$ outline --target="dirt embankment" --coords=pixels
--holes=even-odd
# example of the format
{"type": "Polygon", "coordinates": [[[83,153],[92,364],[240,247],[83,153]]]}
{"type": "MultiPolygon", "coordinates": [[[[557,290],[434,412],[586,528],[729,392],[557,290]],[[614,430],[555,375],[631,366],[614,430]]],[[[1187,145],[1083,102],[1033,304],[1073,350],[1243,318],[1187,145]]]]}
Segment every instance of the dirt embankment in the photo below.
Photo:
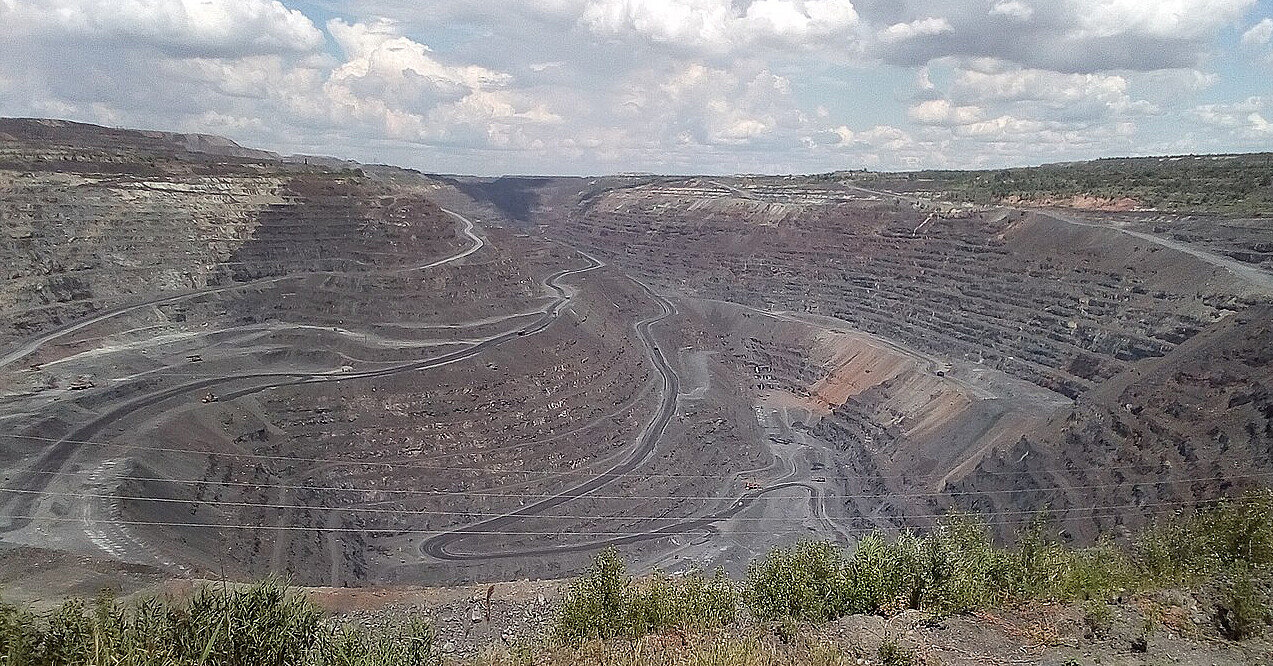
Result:
{"type": "Polygon", "coordinates": [[[1129,197],[1104,197],[1085,194],[1075,194],[1077,195],[1057,197],[1053,196],[1031,197],[1012,196],[1003,198],[1000,203],[1010,206],[1035,207],[1058,207],[1088,210],[1114,212],[1125,212],[1142,209],[1142,204],[1139,200],[1129,197]]]}
{"type": "MultiPolygon", "coordinates": [[[[907,663],[883,661],[882,652],[910,655],[912,664],[974,665],[993,664],[1163,664],[1246,666],[1273,662],[1273,640],[1267,635],[1237,642],[1224,639],[1216,619],[1222,600],[1211,590],[1171,590],[1081,603],[1034,603],[943,617],[913,610],[885,615],[851,615],[823,625],[801,628],[797,636],[784,640],[774,628],[744,618],[739,625],[715,633],[652,635],[637,643],[650,663],[704,663],[702,655],[718,655],[711,663],[820,664],[907,663]],[[719,662],[720,655],[745,649],[778,657],[768,661],[719,662]],[[814,661],[814,654],[833,655],[837,659],[814,661]]],[[[534,654],[536,664],[598,663],[600,651],[613,658],[634,649],[629,643],[573,649],[553,647],[550,636],[557,606],[567,583],[558,580],[520,581],[447,587],[297,588],[340,623],[352,623],[374,628],[398,625],[409,616],[427,619],[436,631],[436,644],[447,664],[468,663],[482,655],[534,654]]],[[[59,555],[36,549],[0,550],[0,585],[6,602],[47,610],[68,596],[95,597],[101,591],[122,600],[157,595],[183,599],[200,586],[222,582],[166,579],[156,571],[95,558],[59,555]]]]}

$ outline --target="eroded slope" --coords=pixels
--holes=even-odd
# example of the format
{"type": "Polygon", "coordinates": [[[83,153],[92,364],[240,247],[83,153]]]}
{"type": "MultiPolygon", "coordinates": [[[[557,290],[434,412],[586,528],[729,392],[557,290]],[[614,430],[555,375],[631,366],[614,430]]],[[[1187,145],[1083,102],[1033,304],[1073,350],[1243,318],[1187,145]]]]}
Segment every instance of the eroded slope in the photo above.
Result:
{"type": "Polygon", "coordinates": [[[540,227],[648,278],[683,302],[724,302],[755,308],[753,317],[722,324],[751,338],[741,358],[759,378],[747,394],[759,412],[778,406],[779,426],[801,430],[801,447],[832,451],[837,469],[824,475],[829,484],[839,478],[849,526],[921,524],[952,505],[984,511],[1009,531],[1051,506],[1072,533],[1090,536],[1095,526],[1129,522],[1268,480],[1268,416],[1262,397],[1272,374],[1256,348],[1267,348],[1271,277],[1260,269],[1181,238],[1159,236],[1121,221],[1061,212],[937,205],[910,194],[868,189],[833,178],[698,178],[564,183],[554,190],[540,187],[540,227]],[[899,355],[887,363],[846,341],[857,334],[899,355]],[[799,320],[815,331],[800,338],[774,332],[777,320],[799,320]]]}
{"type": "MultiPolygon", "coordinates": [[[[517,554],[552,546],[587,554],[593,508],[569,502],[495,531],[471,527],[540,498],[556,497],[632,456],[652,418],[668,418],[666,380],[651,360],[659,347],[644,327],[663,315],[658,300],[640,286],[571,248],[495,228],[483,228],[429,200],[437,185],[401,171],[386,179],[258,157],[229,158],[192,152],[171,136],[118,132],[86,141],[93,128],[66,124],[10,125],[3,139],[5,258],[15,278],[5,283],[3,359],[4,540],[101,554],[178,573],[223,572],[246,577],[278,571],[305,582],[339,585],[390,579],[454,579],[473,553],[506,553],[507,563],[471,575],[511,575],[539,565],[517,554]],[[420,545],[464,526],[437,558],[422,553],[420,545]]],[[[645,532],[626,501],[599,515],[610,531],[645,532]]]]}

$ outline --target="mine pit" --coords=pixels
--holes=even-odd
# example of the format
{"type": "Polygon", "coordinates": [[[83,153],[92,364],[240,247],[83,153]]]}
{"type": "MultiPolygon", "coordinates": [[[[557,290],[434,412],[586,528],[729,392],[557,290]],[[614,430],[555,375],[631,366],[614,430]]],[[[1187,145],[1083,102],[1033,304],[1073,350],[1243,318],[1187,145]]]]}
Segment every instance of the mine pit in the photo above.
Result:
{"type": "Polygon", "coordinates": [[[0,405],[5,543],[77,552],[184,576],[284,574],[297,583],[328,586],[483,581],[570,575],[611,544],[639,568],[722,567],[735,576],[772,547],[811,537],[851,546],[864,532],[927,530],[948,510],[986,515],[1004,538],[1046,506],[1076,541],[1150,520],[1158,507],[1185,505],[1256,483],[1273,468],[1268,391],[1273,291],[1261,226],[1167,215],[959,205],[844,177],[637,177],[458,180],[378,167],[361,174],[259,157],[225,161],[136,134],[108,151],[68,124],[61,134],[13,129],[0,145],[1,252],[8,278],[0,286],[0,405]],[[67,151],[96,157],[52,170],[45,158],[67,151]],[[106,170],[121,154],[145,170],[106,170]]]}

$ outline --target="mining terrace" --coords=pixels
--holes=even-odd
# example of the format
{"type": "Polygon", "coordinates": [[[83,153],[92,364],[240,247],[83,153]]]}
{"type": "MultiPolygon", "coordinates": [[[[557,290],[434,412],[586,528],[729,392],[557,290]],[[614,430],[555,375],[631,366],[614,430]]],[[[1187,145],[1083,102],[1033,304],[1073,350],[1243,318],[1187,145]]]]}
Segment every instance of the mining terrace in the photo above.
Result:
{"type": "Polygon", "coordinates": [[[56,121],[0,120],[0,475],[0,544],[80,554],[183,576],[285,574],[298,583],[330,586],[560,577],[572,573],[599,548],[614,545],[643,567],[744,569],[758,553],[802,538],[850,543],[869,531],[927,530],[952,509],[980,514],[1005,537],[1043,516],[1079,541],[1267,483],[1273,473],[1273,234],[1268,220],[959,205],[862,184],[846,176],[768,177],[455,178],[390,168],[284,158],[205,137],[116,130],[56,121]]]}

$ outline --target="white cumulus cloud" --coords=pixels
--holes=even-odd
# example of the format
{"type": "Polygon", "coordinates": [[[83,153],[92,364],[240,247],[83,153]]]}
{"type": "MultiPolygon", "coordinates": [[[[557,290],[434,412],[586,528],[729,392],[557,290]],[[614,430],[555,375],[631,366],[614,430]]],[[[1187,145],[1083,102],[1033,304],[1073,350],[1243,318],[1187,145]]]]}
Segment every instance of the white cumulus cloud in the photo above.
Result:
{"type": "Polygon", "coordinates": [[[984,115],[983,110],[975,105],[955,106],[949,101],[944,99],[926,100],[911,107],[908,112],[909,117],[917,123],[925,125],[967,125],[981,120],[984,115]]]}
{"type": "Polygon", "coordinates": [[[1267,147],[1273,108],[1251,67],[1265,67],[1273,23],[1252,0],[856,0],[428,0],[0,0],[0,114],[57,116],[106,124],[221,133],[246,143],[287,152],[318,152],[444,171],[508,172],[701,171],[806,171],[869,166],[878,168],[994,166],[1169,149],[1174,152],[1267,147]]]}
{"type": "Polygon", "coordinates": [[[1143,0],[1071,0],[1081,34],[1105,37],[1128,33],[1175,39],[1188,39],[1212,32],[1239,19],[1254,4],[1256,0],[1155,0],[1147,2],[1143,0]]]}
{"type": "Polygon", "coordinates": [[[1032,7],[1024,3],[1017,0],[1002,0],[993,5],[990,12],[993,15],[1005,16],[1024,21],[1030,19],[1033,15],[1034,11],[1032,7]]]}
{"type": "Polygon", "coordinates": [[[1244,32],[1241,38],[1241,42],[1245,45],[1252,46],[1256,46],[1268,44],[1273,40],[1273,18],[1264,18],[1244,32]]]}
{"type": "Polygon", "coordinates": [[[896,23],[880,31],[879,36],[881,40],[886,43],[902,42],[920,37],[937,35],[954,31],[947,19],[940,17],[928,17],[905,23],[896,23]]]}
{"type": "Polygon", "coordinates": [[[151,46],[179,56],[237,56],[258,54],[309,52],[322,46],[323,34],[301,11],[290,9],[276,0],[9,0],[6,19],[7,30],[41,34],[46,36],[90,40],[124,41],[151,46]]]}
{"type": "Polygon", "coordinates": [[[732,0],[591,0],[583,6],[579,20],[580,24],[595,32],[614,36],[635,35],[655,42],[688,48],[720,52],[753,43],[768,41],[802,43],[806,40],[821,40],[845,34],[858,23],[857,12],[849,0],[755,0],[740,11],[732,0]]]}

